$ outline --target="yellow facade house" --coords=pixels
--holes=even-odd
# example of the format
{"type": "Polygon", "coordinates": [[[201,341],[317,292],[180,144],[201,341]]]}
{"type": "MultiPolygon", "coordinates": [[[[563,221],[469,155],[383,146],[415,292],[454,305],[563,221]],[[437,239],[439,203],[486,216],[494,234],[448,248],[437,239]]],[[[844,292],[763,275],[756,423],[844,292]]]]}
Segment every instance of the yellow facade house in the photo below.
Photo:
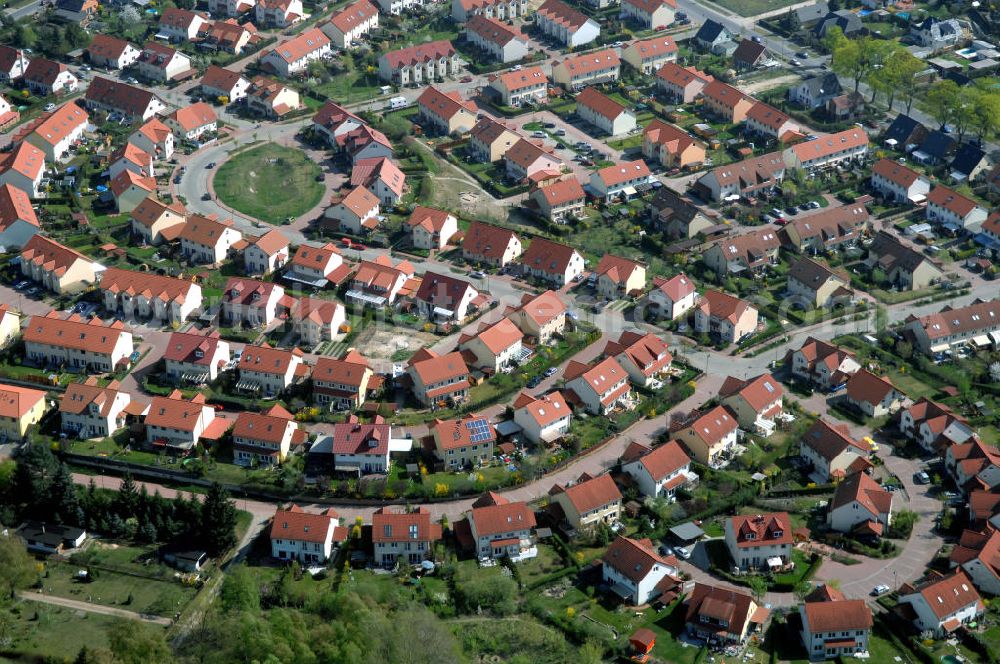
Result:
{"type": "Polygon", "coordinates": [[[46,400],[44,391],[4,384],[0,384],[0,433],[6,440],[22,438],[27,432],[30,426],[39,422],[45,413],[46,400]]]}

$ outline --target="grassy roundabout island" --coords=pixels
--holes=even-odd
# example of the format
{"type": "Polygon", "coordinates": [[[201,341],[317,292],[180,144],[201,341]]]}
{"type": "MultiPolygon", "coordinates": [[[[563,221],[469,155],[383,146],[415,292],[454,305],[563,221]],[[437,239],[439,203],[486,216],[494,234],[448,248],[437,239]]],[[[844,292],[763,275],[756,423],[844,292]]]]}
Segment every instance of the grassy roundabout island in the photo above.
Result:
{"type": "Polygon", "coordinates": [[[266,143],[234,155],[221,165],[214,178],[214,189],[218,199],[228,206],[244,214],[269,223],[284,223],[287,219],[296,217],[310,210],[321,201],[325,188],[323,182],[316,180],[322,170],[303,151],[273,143],[266,143]]]}

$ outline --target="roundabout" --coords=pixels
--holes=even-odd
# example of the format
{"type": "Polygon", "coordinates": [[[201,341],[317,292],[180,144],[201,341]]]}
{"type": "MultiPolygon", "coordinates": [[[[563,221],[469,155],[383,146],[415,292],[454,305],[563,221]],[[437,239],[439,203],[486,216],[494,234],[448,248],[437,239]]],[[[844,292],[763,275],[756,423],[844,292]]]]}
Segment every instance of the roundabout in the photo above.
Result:
{"type": "Polygon", "coordinates": [[[325,191],[321,168],[299,149],[269,142],[260,144],[232,155],[220,166],[213,179],[213,190],[223,204],[248,216],[272,224],[282,224],[307,212],[321,202],[325,191]]]}

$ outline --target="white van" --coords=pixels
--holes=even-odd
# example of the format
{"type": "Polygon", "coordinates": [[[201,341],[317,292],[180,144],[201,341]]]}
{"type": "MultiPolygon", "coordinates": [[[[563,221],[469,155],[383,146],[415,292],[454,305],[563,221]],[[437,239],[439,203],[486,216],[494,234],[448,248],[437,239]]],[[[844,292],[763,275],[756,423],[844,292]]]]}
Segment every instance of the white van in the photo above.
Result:
{"type": "Polygon", "coordinates": [[[390,99],[388,103],[388,108],[392,110],[408,107],[408,102],[406,98],[402,96],[397,96],[390,99]]]}

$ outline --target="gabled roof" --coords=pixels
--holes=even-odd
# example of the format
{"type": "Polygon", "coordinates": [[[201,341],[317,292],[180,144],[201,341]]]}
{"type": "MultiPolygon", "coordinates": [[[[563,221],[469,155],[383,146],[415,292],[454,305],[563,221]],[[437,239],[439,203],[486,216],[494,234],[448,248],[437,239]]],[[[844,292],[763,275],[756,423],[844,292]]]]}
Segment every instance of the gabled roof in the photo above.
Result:
{"type": "Polygon", "coordinates": [[[614,165],[603,168],[597,171],[597,175],[604,183],[608,187],[612,187],[625,182],[650,176],[651,172],[643,159],[639,159],[632,161],[614,165]]]}
{"type": "Polygon", "coordinates": [[[744,635],[748,623],[755,620],[757,613],[763,609],[757,608],[754,612],[755,603],[750,595],[726,588],[716,587],[696,582],[693,589],[685,599],[687,609],[685,619],[686,623],[699,623],[703,617],[715,624],[725,624],[725,632],[737,637],[744,635]]]}
{"type": "Polygon", "coordinates": [[[846,387],[847,397],[855,401],[878,404],[888,395],[897,390],[888,378],[876,375],[865,369],[861,369],[848,380],[846,387]]]}
{"type": "Polygon", "coordinates": [[[772,546],[786,544],[791,545],[793,538],[790,518],[787,512],[738,516],[730,517],[733,531],[736,537],[736,543],[738,548],[747,548],[759,546],[772,546]]]}
{"type": "Polygon", "coordinates": [[[835,601],[806,602],[802,605],[808,627],[810,633],[815,634],[843,632],[854,632],[860,630],[870,630],[873,625],[873,619],[871,609],[864,600],[844,600],[835,601]]]}
{"type": "Polygon", "coordinates": [[[721,23],[708,19],[702,25],[695,36],[695,40],[710,43],[714,41],[724,34],[728,34],[725,28],[721,23]]]}
{"type": "Polygon", "coordinates": [[[474,33],[484,40],[502,47],[513,41],[527,42],[527,37],[517,28],[506,24],[493,18],[488,17],[484,14],[477,14],[469,18],[464,27],[467,33],[474,33]]]}
{"type": "Polygon", "coordinates": [[[465,298],[468,292],[477,293],[476,289],[468,282],[448,274],[428,271],[423,276],[421,284],[414,297],[418,300],[430,303],[435,306],[441,306],[450,310],[465,298]]]}
{"type": "Polygon", "coordinates": [[[500,260],[511,242],[518,239],[516,234],[511,230],[474,220],[464,235],[463,240],[463,251],[476,256],[481,256],[491,259],[500,260]]]}
{"type": "Polygon", "coordinates": [[[40,401],[46,399],[45,391],[0,383],[0,417],[18,420],[30,411],[40,401]]]}
{"type": "Polygon", "coordinates": [[[341,357],[319,356],[312,372],[313,381],[320,381],[360,388],[366,375],[371,374],[371,369],[366,359],[359,353],[353,350],[348,350],[341,357]]]}
{"type": "Polygon", "coordinates": [[[418,226],[430,233],[440,232],[443,228],[448,218],[453,216],[448,211],[418,205],[414,209],[407,221],[407,225],[412,228],[418,226]]]}
{"type": "Polygon", "coordinates": [[[302,351],[297,348],[290,349],[273,348],[266,344],[253,346],[248,345],[244,347],[238,366],[240,372],[249,371],[264,373],[282,376],[286,375],[295,358],[301,359],[303,355],[302,351]]]}
{"type": "Polygon", "coordinates": [[[677,5],[676,0],[623,0],[623,3],[631,5],[641,10],[647,14],[651,15],[661,7],[665,6],[671,9],[676,9],[677,5]]]}
{"type": "Polygon", "coordinates": [[[869,447],[854,440],[851,436],[849,428],[844,424],[833,425],[824,420],[819,418],[801,438],[801,444],[811,448],[826,460],[831,461],[848,449],[858,455],[867,456],[870,451],[869,447]]]}
{"type": "MultiPolygon", "coordinates": [[[[642,58],[654,58],[665,55],[675,53],[679,50],[673,38],[669,36],[658,36],[643,40],[638,40],[627,46],[625,50],[633,50],[642,58]]],[[[628,4],[642,8],[649,7],[651,13],[661,6],[672,6],[669,0],[624,0],[628,4]]]]}
{"type": "Polygon", "coordinates": [[[495,442],[497,437],[495,429],[486,417],[471,413],[463,417],[450,420],[436,420],[431,429],[435,440],[443,450],[458,449],[475,445],[495,442]],[[485,423],[481,426],[477,426],[481,422],[485,423]],[[477,435],[473,440],[474,431],[477,435]],[[478,435],[482,433],[486,435],[478,435]]]}
{"type": "Polygon", "coordinates": [[[561,61],[555,60],[551,64],[553,70],[560,65],[564,66],[572,76],[584,76],[593,72],[616,67],[620,67],[620,57],[615,49],[605,49],[600,51],[569,56],[561,61]]]}
{"type": "Polygon", "coordinates": [[[217,123],[218,119],[214,110],[210,105],[204,102],[197,102],[184,108],[177,109],[166,117],[171,120],[177,123],[183,131],[187,132],[207,125],[217,123]]]}
{"type": "Polygon", "coordinates": [[[165,276],[150,272],[143,272],[123,269],[115,267],[109,267],[100,275],[100,289],[116,294],[125,293],[133,296],[141,295],[151,300],[156,299],[167,303],[175,301],[179,303],[185,302],[186,297],[190,295],[193,289],[201,289],[196,284],[189,280],[165,276]]]}
{"type": "Polygon", "coordinates": [[[478,107],[474,101],[463,99],[461,93],[457,91],[445,93],[430,84],[417,99],[417,103],[442,119],[447,121],[462,111],[475,115],[478,111],[478,107]]]}
{"type": "Polygon", "coordinates": [[[628,110],[624,105],[602,93],[594,87],[587,87],[575,97],[578,106],[582,105],[595,113],[609,120],[613,121],[628,110]]]}
{"type": "Polygon", "coordinates": [[[763,373],[753,378],[743,379],[728,376],[719,390],[719,396],[724,399],[737,394],[753,409],[758,413],[783,397],[783,388],[773,375],[768,373],[763,373]]]}
{"type": "Polygon", "coordinates": [[[76,314],[72,314],[65,318],[60,317],[60,313],[55,310],[44,316],[32,316],[23,330],[23,338],[26,343],[35,343],[101,354],[109,354],[115,349],[122,335],[129,334],[121,321],[113,321],[107,324],[97,318],[86,321],[76,314]]]}
{"type": "Polygon", "coordinates": [[[394,161],[387,157],[364,158],[355,161],[351,172],[350,186],[362,185],[370,188],[377,180],[381,180],[387,188],[394,192],[398,196],[402,196],[406,179],[405,175],[394,161]]]}
{"type": "Polygon", "coordinates": [[[920,122],[906,114],[899,114],[892,122],[883,135],[883,140],[895,140],[901,148],[905,148],[908,143],[921,141],[927,136],[927,128],[920,122]]]}
{"type": "Polygon", "coordinates": [[[927,202],[948,210],[960,218],[964,218],[976,209],[981,207],[978,202],[951,189],[937,184],[927,195],[927,202]]]}
{"type": "Polygon", "coordinates": [[[88,376],[84,382],[75,382],[68,385],[60,401],[59,409],[60,413],[82,414],[93,404],[98,410],[98,415],[105,418],[109,415],[118,395],[127,393],[119,390],[120,384],[116,381],[112,381],[103,387],[99,385],[96,376],[88,376]]]}
{"type": "Polygon", "coordinates": [[[656,118],[643,129],[643,138],[658,146],[664,146],[670,154],[677,155],[698,142],[694,138],[681,129],[658,118],[656,118]]]}
{"type": "Polygon", "coordinates": [[[25,140],[15,147],[12,152],[0,156],[0,173],[11,171],[17,172],[31,181],[35,181],[43,171],[45,162],[44,154],[40,149],[25,140]]]}
{"type": "Polygon", "coordinates": [[[677,560],[672,557],[663,557],[656,553],[650,540],[638,540],[623,536],[619,536],[611,544],[602,558],[603,563],[615,569],[622,575],[637,584],[647,577],[655,566],[667,567],[675,574],[679,566],[677,560]]]}
{"type": "Polygon", "coordinates": [[[372,539],[375,544],[381,544],[391,542],[432,542],[441,539],[442,533],[442,525],[432,523],[429,510],[424,507],[420,507],[413,511],[406,513],[399,513],[388,507],[382,507],[375,511],[372,517],[372,539]]]}
{"type": "Polygon", "coordinates": [[[69,71],[66,65],[49,59],[37,57],[31,60],[24,74],[24,79],[50,86],[54,84],[60,75],[69,71]]]}
{"type": "Polygon", "coordinates": [[[503,318],[493,324],[481,323],[476,334],[463,334],[459,339],[460,345],[472,339],[476,338],[485,345],[488,350],[495,355],[499,355],[512,346],[520,342],[524,336],[520,329],[508,318],[503,318]]]}
{"type": "Polygon", "coordinates": [[[766,53],[766,48],[763,43],[759,43],[745,38],[739,44],[732,57],[735,63],[746,63],[750,65],[755,65],[766,53]]]}
{"type": "Polygon", "coordinates": [[[275,444],[282,443],[290,427],[295,428],[293,417],[289,412],[280,406],[276,405],[264,413],[245,411],[238,415],[232,431],[233,437],[275,444]]]}
{"type": "Polygon", "coordinates": [[[469,513],[469,520],[475,524],[475,531],[478,536],[490,536],[534,528],[536,524],[535,513],[523,502],[506,502],[502,504],[474,507],[469,513]]]}
{"type": "Polygon", "coordinates": [[[638,262],[630,259],[610,254],[604,254],[601,259],[596,269],[596,273],[599,277],[606,276],[615,283],[621,285],[625,284],[635,272],[645,269],[645,266],[638,262]]]}
{"type": "Polygon", "coordinates": [[[524,410],[538,424],[540,429],[544,428],[564,417],[571,415],[570,409],[560,391],[556,391],[537,397],[533,397],[525,392],[521,392],[512,404],[515,410],[524,410]]]}
{"type": "Polygon", "coordinates": [[[622,459],[625,464],[638,459],[654,481],[658,482],[690,464],[691,460],[680,444],[675,440],[671,440],[650,450],[642,444],[634,443],[628,447],[622,459]]]}
{"type": "Polygon", "coordinates": [[[915,590],[939,620],[947,619],[962,609],[973,604],[981,606],[982,600],[973,583],[963,571],[959,570],[949,576],[938,578],[920,586],[915,590]]]}
{"type": "Polygon", "coordinates": [[[273,256],[280,252],[287,252],[289,247],[289,239],[280,231],[276,229],[272,229],[257,238],[247,238],[251,245],[256,247],[268,256],[273,256]]]}
{"type": "Polygon", "coordinates": [[[75,103],[69,102],[64,104],[49,114],[35,127],[33,132],[49,144],[55,146],[70,135],[81,126],[86,126],[89,120],[88,113],[75,103]]]}
{"type": "Polygon", "coordinates": [[[564,492],[580,516],[592,511],[622,500],[622,495],[610,474],[605,474],[593,477],[585,473],[574,484],[564,487],[558,484],[554,485],[549,492],[549,496],[564,492]]]}
{"type": "Polygon", "coordinates": [[[738,428],[738,421],[726,407],[720,405],[700,415],[692,422],[683,428],[688,429],[710,447],[722,440],[738,428]]]}
{"type": "Polygon", "coordinates": [[[391,69],[395,69],[405,66],[411,66],[454,56],[457,52],[449,40],[439,40],[384,53],[381,57],[387,61],[391,69]]]}
{"type": "Polygon", "coordinates": [[[553,319],[566,313],[567,307],[555,292],[548,290],[536,296],[526,294],[522,296],[521,305],[516,311],[520,311],[529,317],[539,326],[543,326],[553,319]]]}
{"type": "Polygon", "coordinates": [[[978,299],[966,306],[953,308],[947,305],[938,313],[929,314],[919,318],[909,317],[906,322],[916,321],[931,340],[947,336],[958,335],[985,329],[994,329],[1000,320],[1000,299],[986,301],[978,299]]]}
{"type": "Polygon", "coordinates": [[[503,156],[507,161],[518,165],[526,170],[538,160],[545,158],[555,162],[562,163],[555,155],[536,143],[524,138],[520,138],[503,156]]]}
{"type": "Polygon", "coordinates": [[[580,255],[573,247],[542,238],[535,238],[524,253],[522,257],[522,264],[530,268],[539,270],[545,273],[560,275],[564,274],[574,255],[580,255]]]}
{"type": "Polygon", "coordinates": [[[739,319],[752,306],[746,301],[723,292],[714,290],[705,290],[698,308],[712,318],[724,319],[736,323],[739,319]]]}
{"type": "Polygon", "coordinates": [[[283,293],[283,288],[279,285],[272,282],[266,282],[240,277],[230,277],[227,281],[223,293],[223,301],[234,305],[251,306],[264,306],[268,301],[275,290],[283,293]]]}
{"type": "Polygon", "coordinates": [[[329,22],[335,26],[342,34],[346,35],[354,29],[372,19],[373,17],[377,19],[379,14],[379,9],[367,0],[360,0],[349,5],[338,11],[331,17],[329,22]]]}
{"type": "Polygon", "coordinates": [[[775,180],[777,174],[782,173],[785,169],[785,165],[782,152],[778,151],[763,155],[751,157],[739,162],[716,167],[707,172],[714,175],[721,188],[731,184],[736,184],[740,190],[752,188],[775,180]]]}
{"type": "Polygon", "coordinates": [[[734,109],[740,102],[754,103],[754,99],[735,88],[725,83],[718,79],[715,79],[706,84],[702,91],[702,96],[707,99],[711,100],[719,105],[729,109],[734,109]]]}
{"type": "Polygon", "coordinates": [[[927,257],[901,242],[893,235],[885,231],[880,230],[876,235],[873,242],[868,246],[869,256],[875,257],[879,265],[888,272],[898,267],[908,272],[912,272],[925,262],[934,265],[927,257]]]}
{"type": "Polygon", "coordinates": [[[882,158],[873,166],[872,170],[873,174],[877,175],[903,188],[908,188],[916,181],[922,179],[926,180],[926,178],[918,172],[896,161],[886,158],[882,158]]]}
{"type": "Polygon", "coordinates": [[[217,330],[210,330],[203,334],[194,331],[188,332],[173,332],[170,337],[163,353],[163,359],[173,361],[198,365],[209,365],[214,359],[219,345],[222,341],[217,330]]]}
{"type": "Polygon", "coordinates": [[[264,57],[273,54],[290,64],[295,62],[318,50],[330,45],[330,40],[319,28],[309,28],[291,39],[285,41],[269,51],[264,57]]]}
{"type": "Polygon", "coordinates": [[[806,162],[831,156],[842,151],[854,149],[868,144],[868,137],[863,128],[853,127],[837,133],[821,136],[814,140],[797,144],[790,148],[801,162],[806,162]]]}
{"type": "Polygon", "coordinates": [[[431,356],[418,359],[415,355],[409,365],[420,378],[425,386],[431,385],[451,379],[462,379],[468,377],[469,371],[460,352],[453,352],[440,356],[428,349],[426,353],[431,356]]]}
{"type": "Polygon", "coordinates": [[[542,69],[537,66],[529,66],[517,71],[510,71],[498,74],[494,74],[489,77],[490,84],[498,80],[509,92],[513,93],[525,88],[533,87],[542,84],[547,84],[548,78],[542,69]]]}
{"type": "Polygon", "coordinates": [[[747,113],[747,119],[776,132],[787,123],[790,122],[790,117],[786,114],[770,105],[763,102],[756,102],[747,113]]]}
{"type": "Polygon", "coordinates": [[[30,198],[26,192],[9,184],[0,185],[0,233],[18,221],[24,221],[38,228],[39,222],[32,206],[30,198]]]}
{"type": "Polygon", "coordinates": [[[563,27],[569,31],[575,31],[584,25],[589,21],[593,22],[587,15],[559,0],[545,0],[537,10],[538,16],[543,17],[563,27]]]}
{"type": "Polygon", "coordinates": [[[681,273],[669,279],[665,279],[658,277],[654,277],[654,288],[658,290],[668,297],[674,303],[678,302],[695,291],[695,286],[693,281],[685,274],[681,273]]]}
{"type": "Polygon", "coordinates": [[[89,258],[74,250],[58,243],[51,239],[35,233],[24,246],[20,254],[22,261],[28,261],[40,266],[44,271],[53,273],[57,276],[62,276],[78,261],[92,262],[89,258]]]}
{"type": "Polygon", "coordinates": [[[576,201],[580,201],[585,199],[585,193],[579,181],[574,177],[568,177],[568,178],[556,181],[543,187],[539,187],[538,191],[544,198],[549,206],[555,207],[576,201]]]}
{"type": "Polygon", "coordinates": [[[830,280],[835,279],[843,283],[847,283],[842,278],[838,276],[825,265],[806,257],[801,257],[792,265],[788,272],[788,278],[793,279],[814,291],[830,280]]]}
{"type": "Polygon", "coordinates": [[[656,73],[657,78],[662,80],[669,84],[683,88],[692,82],[696,81],[706,84],[715,79],[711,75],[701,71],[692,66],[688,67],[684,67],[674,62],[665,62],[656,73]]]}
{"type": "Polygon", "coordinates": [[[221,239],[225,236],[227,230],[236,228],[231,220],[217,220],[198,215],[192,215],[189,219],[179,237],[183,240],[199,245],[210,247],[216,247],[221,239]]]}
{"type": "Polygon", "coordinates": [[[885,489],[866,473],[858,472],[850,475],[838,484],[829,508],[836,509],[857,502],[876,517],[883,514],[890,514],[892,507],[893,494],[885,489]]]}
{"type": "Polygon", "coordinates": [[[347,535],[347,529],[337,527],[337,513],[330,508],[319,514],[307,513],[300,506],[292,505],[287,509],[277,509],[273,518],[269,535],[270,539],[277,539],[322,544],[331,538],[335,541],[343,541],[347,535]],[[340,529],[342,537],[337,537],[334,533],[340,529]]]}

